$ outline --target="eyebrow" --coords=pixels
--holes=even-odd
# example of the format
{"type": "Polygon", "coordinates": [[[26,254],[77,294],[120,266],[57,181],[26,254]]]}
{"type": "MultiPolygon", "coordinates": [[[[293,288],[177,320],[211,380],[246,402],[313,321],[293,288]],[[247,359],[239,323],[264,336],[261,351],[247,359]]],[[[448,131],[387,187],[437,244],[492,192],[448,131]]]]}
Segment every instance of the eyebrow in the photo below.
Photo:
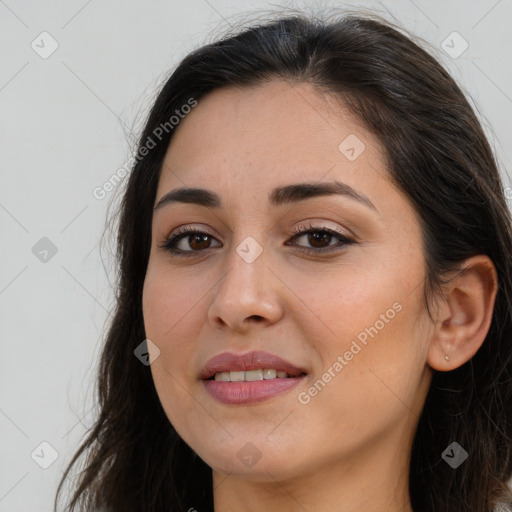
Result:
{"type": "MultiPolygon", "coordinates": [[[[269,195],[269,201],[271,205],[277,207],[286,204],[294,203],[316,197],[328,195],[341,195],[355,200],[378,213],[378,210],[368,197],[347,184],[337,181],[319,182],[293,184],[274,188],[269,195]]],[[[195,204],[211,208],[222,208],[222,202],[220,196],[214,192],[206,189],[198,188],[179,188],[166,193],[158,202],[154,209],[157,210],[172,203],[180,203],[195,204]]]]}

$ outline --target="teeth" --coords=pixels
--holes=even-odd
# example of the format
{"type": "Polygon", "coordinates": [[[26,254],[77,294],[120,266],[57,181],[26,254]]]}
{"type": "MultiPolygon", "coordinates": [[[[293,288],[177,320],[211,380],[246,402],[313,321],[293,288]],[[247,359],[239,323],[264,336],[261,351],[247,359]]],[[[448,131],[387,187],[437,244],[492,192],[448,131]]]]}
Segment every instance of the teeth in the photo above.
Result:
{"type": "Polygon", "coordinates": [[[266,379],[271,379],[276,378],[277,372],[275,369],[265,369],[261,372],[263,373],[263,378],[266,379]]]}
{"type": "Polygon", "coordinates": [[[261,369],[256,369],[258,370],[253,370],[244,372],[240,372],[240,373],[245,374],[245,379],[246,381],[250,381],[263,380],[263,370],[261,369]]]}
{"type": "Polygon", "coordinates": [[[287,378],[292,377],[283,371],[278,371],[275,369],[256,369],[258,370],[244,371],[233,371],[216,373],[214,379],[217,381],[233,381],[231,382],[249,381],[266,380],[278,378],[287,378]]]}

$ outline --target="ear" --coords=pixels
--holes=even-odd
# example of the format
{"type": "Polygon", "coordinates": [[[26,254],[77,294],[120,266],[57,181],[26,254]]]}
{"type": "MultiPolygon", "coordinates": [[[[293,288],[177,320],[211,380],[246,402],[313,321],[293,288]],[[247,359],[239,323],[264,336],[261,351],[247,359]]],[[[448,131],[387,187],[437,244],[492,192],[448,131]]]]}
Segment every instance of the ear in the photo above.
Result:
{"type": "Polygon", "coordinates": [[[427,362],[433,369],[441,371],[448,371],[459,367],[468,361],[478,350],[484,341],[491,323],[498,286],[496,269],[491,259],[485,255],[478,255],[464,261],[460,269],[444,288],[446,294],[439,302],[439,312],[430,343],[427,362]]]}

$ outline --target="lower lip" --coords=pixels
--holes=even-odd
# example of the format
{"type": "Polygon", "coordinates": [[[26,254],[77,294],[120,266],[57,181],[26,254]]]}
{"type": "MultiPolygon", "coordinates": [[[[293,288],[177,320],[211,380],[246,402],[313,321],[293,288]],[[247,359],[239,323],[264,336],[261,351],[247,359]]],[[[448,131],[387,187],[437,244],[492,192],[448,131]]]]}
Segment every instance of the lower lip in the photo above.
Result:
{"type": "Polygon", "coordinates": [[[203,380],[206,389],[211,396],[218,401],[225,404],[245,404],[263,401],[289,390],[298,385],[306,376],[298,377],[278,378],[265,380],[231,382],[211,380],[203,380]]]}

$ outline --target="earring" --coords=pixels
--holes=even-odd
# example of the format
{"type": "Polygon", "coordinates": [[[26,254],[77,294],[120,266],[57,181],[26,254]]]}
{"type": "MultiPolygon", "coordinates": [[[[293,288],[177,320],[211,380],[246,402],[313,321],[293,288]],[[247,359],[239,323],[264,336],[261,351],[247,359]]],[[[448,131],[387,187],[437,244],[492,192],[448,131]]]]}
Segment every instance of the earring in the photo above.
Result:
{"type": "Polygon", "coordinates": [[[449,356],[445,354],[445,358],[448,362],[450,360],[449,356]]]}

